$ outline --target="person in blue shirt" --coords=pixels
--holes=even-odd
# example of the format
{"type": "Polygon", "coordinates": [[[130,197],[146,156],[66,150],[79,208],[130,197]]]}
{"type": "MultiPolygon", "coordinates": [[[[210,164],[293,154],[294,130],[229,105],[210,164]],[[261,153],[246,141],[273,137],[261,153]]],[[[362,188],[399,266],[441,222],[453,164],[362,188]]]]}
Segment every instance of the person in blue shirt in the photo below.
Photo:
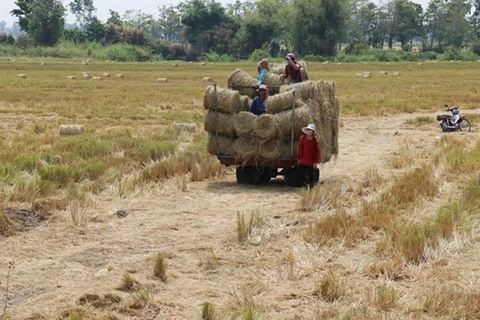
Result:
{"type": "Polygon", "coordinates": [[[258,94],[253,100],[248,111],[256,115],[260,115],[265,113],[266,112],[265,105],[265,100],[267,99],[268,93],[268,89],[266,85],[265,84],[261,84],[257,90],[258,94]]]}
{"type": "Polygon", "coordinates": [[[269,69],[269,63],[267,59],[262,59],[258,64],[257,69],[258,73],[257,77],[258,85],[262,85],[266,75],[268,73],[269,69]]]}

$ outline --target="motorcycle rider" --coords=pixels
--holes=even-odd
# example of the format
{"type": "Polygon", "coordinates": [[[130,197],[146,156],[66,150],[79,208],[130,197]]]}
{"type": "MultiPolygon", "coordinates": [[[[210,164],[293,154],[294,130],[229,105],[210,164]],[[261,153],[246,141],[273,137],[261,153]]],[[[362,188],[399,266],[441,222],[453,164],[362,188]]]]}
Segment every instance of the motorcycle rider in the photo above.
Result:
{"type": "Polygon", "coordinates": [[[457,123],[460,118],[460,111],[458,107],[457,106],[453,106],[449,108],[446,104],[447,111],[451,111],[452,113],[452,117],[450,121],[452,126],[458,127],[458,123],[457,123]]]}

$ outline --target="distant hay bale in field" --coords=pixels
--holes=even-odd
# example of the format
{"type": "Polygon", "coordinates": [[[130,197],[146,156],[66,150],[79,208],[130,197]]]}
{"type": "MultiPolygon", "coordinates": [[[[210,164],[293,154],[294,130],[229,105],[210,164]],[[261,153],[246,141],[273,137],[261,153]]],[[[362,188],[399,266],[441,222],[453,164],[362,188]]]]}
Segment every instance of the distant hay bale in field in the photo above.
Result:
{"type": "Polygon", "coordinates": [[[401,74],[398,72],[393,72],[392,75],[394,76],[398,76],[401,74]]]}
{"type": "Polygon", "coordinates": [[[322,63],[322,65],[326,65],[330,63],[330,61],[325,61],[322,63]]]}
{"type": "Polygon", "coordinates": [[[89,75],[90,77],[90,73],[88,72],[82,72],[82,75],[89,75]]]}
{"type": "Polygon", "coordinates": [[[90,79],[98,81],[103,80],[105,79],[103,77],[95,76],[97,77],[93,77],[90,79]]]}
{"type": "Polygon", "coordinates": [[[157,78],[156,81],[158,83],[167,83],[169,82],[168,78],[157,78]]]}
{"type": "MultiPolygon", "coordinates": [[[[302,128],[307,126],[309,124],[314,122],[314,119],[310,110],[308,106],[299,100],[301,107],[294,109],[294,137],[297,138],[301,136],[302,132],[302,128]]],[[[280,135],[287,138],[291,136],[292,128],[292,111],[284,111],[274,115],[278,127],[278,131],[280,135]]]]}
{"type": "Polygon", "coordinates": [[[238,90],[240,94],[250,96],[248,97],[253,97],[254,94],[257,87],[258,83],[257,79],[252,77],[246,72],[240,69],[236,69],[230,76],[227,81],[228,87],[235,90],[238,90]]]}
{"type": "Polygon", "coordinates": [[[178,67],[178,64],[177,63],[173,63],[172,66],[174,67],[178,67]]]}
{"type": "Polygon", "coordinates": [[[283,66],[275,66],[271,68],[269,72],[271,72],[271,73],[279,75],[283,74],[285,67],[283,66]]]}
{"type": "Polygon", "coordinates": [[[103,77],[107,78],[111,77],[111,74],[106,72],[104,74],[103,72],[103,77]]]}
{"type": "Polygon", "coordinates": [[[252,134],[253,132],[253,123],[256,117],[253,113],[246,111],[242,111],[235,115],[234,120],[234,125],[235,133],[239,136],[248,136],[252,134]]]}
{"type": "Polygon", "coordinates": [[[27,75],[22,73],[23,74],[18,74],[18,77],[24,79],[28,78],[27,77],[27,75]]]}
{"type": "Polygon", "coordinates": [[[203,77],[202,81],[205,82],[214,82],[214,79],[211,77],[203,77]]]}
{"type": "Polygon", "coordinates": [[[293,84],[283,85],[280,88],[280,93],[287,92],[295,90],[296,92],[296,98],[301,100],[306,101],[310,99],[313,99],[315,95],[315,87],[314,82],[310,81],[306,81],[302,82],[293,84]]]}
{"type": "Polygon", "coordinates": [[[284,141],[282,144],[282,148],[279,157],[285,158],[289,158],[293,157],[294,159],[297,155],[298,149],[298,140],[293,141],[293,156],[292,153],[292,143],[289,139],[288,141],[284,141]]]}
{"type": "Polygon", "coordinates": [[[60,136],[66,136],[83,134],[84,132],[84,126],[80,125],[60,125],[59,132],[60,136]]]}
{"type": "Polygon", "coordinates": [[[260,144],[259,149],[259,153],[260,157],[267,159],[274,159],[279,157],[282,151],[283,147],[282,141],[278,137],[274,137],[266,140],[263,140],[260,144]]]}
{"type": "Polygon", "coordinates": [[[384,75],[388,74],[388,71],[380,71],[379,73],[384,75]]]}
{"type": "MultiPolygon", "coordinates": [[[[222,112],[229,113],[234,113],[240,111],[240,95],[238,91],[216,87],[217,105],[217,110],[222,112]]],[[[204,96],[204,108],[207,109],[215,110],[215,86],[208,86],[205,91],[204,96]]]]}
{"type": "Polygon", "coordinates": [[[44,62],[41,63],[42,67],[43,66],[47,64],[44,62]]]}
{"type": "Polygon", "coordinates": [[[241,95],[240,98],[240,110],[239,108],[238,112],[244,111],[248,111],[252,102],[252,100],[251,98],[247,96],[241,95]]]}
{"type": "Polygon", "coordinates": [[[208,110],[205,116],[204,127],[205,131],[212,133],[215,133],[217,128],[219,134],[230,137],[234,135],[234,124],[233,126],[234,118],[234,114],[228,113],[216,112],[212,110],[208,110]]]}
{"type": "Polygon", "coordinates": [[[207,62],[203,62],[199,64],[202,65],[202,66],[207,64],[205,63],[207,62]]]}
{"type": "Polygon", "coordinates": [[[121,79],[125,78],[125,75],[123,74],[117,74],[116,77],[119,78],[123,78],[121,79]]]}
{"type": "Polygon", "coordinates": [[[372,73],[370,72],[363,72],[362,75],[362,77],[367,78],[368,78],[372,77],[372,73]]]}
{"type": "Polygon", "coordinates": [[[252,137],[249,137],[244,136],[237,138],[235,141],[234,148],[237,154],[242,157],[246,158],[253,157],[257,155],[259,150],[259,144],[260,140],[256,138],[252,137]]]}
{"type": "Polygon", "coordinates": [[[84,79],[89,80],[93,78],[88,74],[84,74],[83,77],[84,79]]]}
{"type": "Polygon", "coordinates": [[[277,135],[278,130],[277,129],[277,125],[276,120],[274,116],[270,114],[263,114],[254,118],[252,127],[254,135],[262,139],[269,139],[277,135]]]}
{"type": "Polygon", "coordinates": [[[189,132],[193,133],[197,131],[197,126],[196,124],[188,123],[173,123],[172,126],[173,129],[177,131],[180,131],[189,132]]]}
{"type": "Polygon", "coordinates": [[[209,137],[207,147],[207,151],[212,155],[236,155],[234,147],[235,141],[233,138],[220,135],[212,134],[214,133],[209,133],[209,137]]]}
{"type": "Polygon", "coordinates": [[[82,61],[81,64],[83,65],[87,65],[90,64],[86,61],[82,61]]]}
{"type": "Polygon", "coordinates": [[[68,76],[67,79],[70,80],[77,80],[77,77],[75,76],[68,76]]]}

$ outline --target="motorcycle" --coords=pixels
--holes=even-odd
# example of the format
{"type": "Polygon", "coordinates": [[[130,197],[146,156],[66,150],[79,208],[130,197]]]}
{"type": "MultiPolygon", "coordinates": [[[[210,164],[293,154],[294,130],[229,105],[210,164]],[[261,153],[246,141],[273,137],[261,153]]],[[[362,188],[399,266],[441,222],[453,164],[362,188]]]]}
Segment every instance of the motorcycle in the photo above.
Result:
{"type": "MultiPolygon", "coordinates": [[[[471,125],[469,121],[466,116],[462,115],[460,115],[460,117],[457,122],[454,125],[452,122],[453,115],[444,114],[440,114],[442,115],[437,115],[436,119],[437,119],[438,123],[442,129],[443,132],[451,132],[459,130],[460,131],[465,131],[467,132],[471,130],[471,125]]],[[[452,109],[447,107],[447,111],[452,111],[452,109]]]]}

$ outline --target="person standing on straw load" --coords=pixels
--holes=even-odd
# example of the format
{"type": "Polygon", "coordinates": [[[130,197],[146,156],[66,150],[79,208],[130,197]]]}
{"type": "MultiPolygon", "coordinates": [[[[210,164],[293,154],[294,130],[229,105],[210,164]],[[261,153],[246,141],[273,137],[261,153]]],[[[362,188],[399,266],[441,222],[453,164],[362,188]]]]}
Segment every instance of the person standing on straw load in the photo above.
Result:
{"type": "Polygon", "coordinates": [[[258,73],[257,78],[258,84],[259,86],[263,84],[264,79],[269,70],[269,63],[267,59],[262,59],[258,64],[257,69],[258,73]]]}
{"type": "Polygon", "coordinates": [[[266,111],[265,104],[268,94],[267,86],[265,84],[261,84],[257,90],[258,94],[253,100],[249,108],[249,112],[250,112],[256,115],[261,115],[265,113],[266,111]]]}
{"type": "Polygon", "coordinates": [[[299,61],[295,59],[295,55],[292,53],[288,53],[285,57],[287,64],[281,77],[288,80],[289,83],[297,83],[302,82],[309,79],[308,78],[307,73],[305,69],[299,61]]]}
{"type": "Polygon", "coordinates": [[[306,127],[302,128],[304,134],[300,137],[298,149],[298,168],[301,179],[305,182],[305,186],[308,187],[313,188],[314,182],[314,177],[315,169],[317,169],[320,158],[321,153],[319,143],[315,135],[316,128],[314,124],[310,124],[306,127]]]}

